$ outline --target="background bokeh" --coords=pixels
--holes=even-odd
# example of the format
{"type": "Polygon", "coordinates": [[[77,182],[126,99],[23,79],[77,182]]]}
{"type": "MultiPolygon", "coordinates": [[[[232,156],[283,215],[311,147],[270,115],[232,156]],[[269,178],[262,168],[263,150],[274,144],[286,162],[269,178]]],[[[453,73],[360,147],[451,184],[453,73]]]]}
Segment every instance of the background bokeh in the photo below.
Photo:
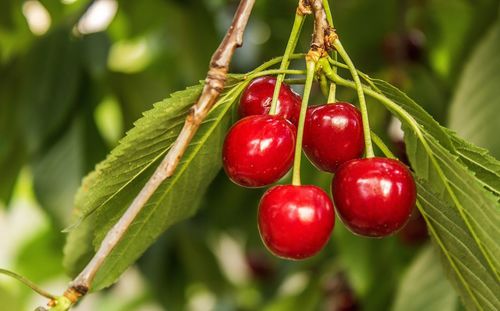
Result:
{"type": "MultiPolygon", "coordinates": [[[[65,275],[62,260],[65,235],[61,231],[70,224],[73,198],[82,178],[113,148],[141,113],[169,94],[204,79],[210,57],[227,29],[238,1],[216,0],[152,0],[132,1],[100,0],[1,0],[0,5],[0,266],[22,274],[56,293],[64,289],[70,279],[65,275]]],[[[434,303],[419,310],[460,310],[460,301],[441,271],[439,259],[431,249],[423,220],[416,212],[407,227],[395,236],[380,240],[367,239],[351,235],[338,220],[330,243],[320,255],[304,262],[290,262],[276,259],[267,252],[260,241],[256,225],[256,207],[263,190],[250,190],[234,186],[221,171],[210,187],[197,214],[167,231],[113,288],[88,296],[75,310],[83,311],[170,310],[403,310],[424,276],[436,281],[425,287],[435,295],[434,303]]],[[[444,125],[449,125],[460,133],[469,117],[452,105],[460,86],[468,80],[466,65],[498,19],[499,0],[331,0],[336,29],[342,41],[358,68],[372,76],[384,79],[400,87],[444,125]]],[[[291,28],[296,1],[258,0],[246,31],[244,46],[235,53],[231,72],[246,72],[283,51],[291,28]]],[[[44,301],[16,282],[0,275],[0,310],[29,310],[44,301]]],[[[500,139],[494,129],[500,110],[499,96],[491,96],[493,110],[476,117],[489,130],[480,132],[469,129],[463,135],[500,157],[500,139]]],[[[398,125],[380,105],[369,102],[370,119],[374,129],[404,160],[404,150],[398,125]]],[[[320,173],[304,160],[304,182],[317,184],[328,189],[331,176],[320,173]]],[[[312,26],[309,19],[296,50],[307,51],[312,26]]],[[[356,102],[352,92],[340,88],[339,98],[356,102]]],[[[326,100],[316,87],[312,101],[318,104],[326,100]]],[[[483,84],[500,85],[498,80],[484,80],[483,84]]],[[[489,70],[489,62],[476,71],[489,70]]]]}

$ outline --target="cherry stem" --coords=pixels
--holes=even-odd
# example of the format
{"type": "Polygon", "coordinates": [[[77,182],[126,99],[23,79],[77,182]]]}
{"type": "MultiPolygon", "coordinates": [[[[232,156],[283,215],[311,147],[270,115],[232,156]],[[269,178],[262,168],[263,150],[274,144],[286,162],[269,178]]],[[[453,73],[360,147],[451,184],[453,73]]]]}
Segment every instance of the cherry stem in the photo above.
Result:
{"type": "Polygon", "coordinates": [[[298,125],[297,132],[297,136],[295,148],[294,160],[293,169],[292,184],[297,186],[301,185],[300,173],[300,169],[302,153],[302,145],[304,125],[310,93],[314,77],[315,70],[316,66],[316,62],[312,60],[306,58],[306,70],[307,70],[305,83],[304,88],[298,125]]]}
{"type": "Polygon", "coordinates": [[[278,74],[300,75],[302,75],[306,74],[306,71],[302,70],[290,70],[272,69],[268,69],[270,70],[265,70],[258,72],[245,75],[246,77],[250,77],[254,78],[258,77],[271,75],[278,74]]]}
{"type": "MultiPolygon", "coordinates": [[[[357,70],[358,75],[374,90],[377,90],[375,91],[379,92],[378,88],[376,87],[369,76],[369,75],[366,74],[359,70],[357,70]]],[[[332,71],[336,74],[337,70],[337,66],[338,67],[345,69],[349,69],[347,65],[343,63],[339,62],[335,59],[329,57],[328,59],[329,63],[333,65],[332,71]]]]}
{"type": "Polygon", "coordinates": [[[330,103],[335,103],[336,101],[336,84],[332,82],[331,81],[328,95],[327,102],[330,103]]]}
{"type": "Polygon", "coordinates": [[[322,0],[323,7],[325,11],[327,20],[330,26],[330,27],[334,28],[334,25],[331,10],[329,5],[329,1],[327,0],[322,0]]]}
{"type": "MultiPolygon", "coordinates": [[[[304,22],[305,16],[298,10],[296,10],[295,18],[293,24],[291,33],[288,40],[282,60],[280,66],[280,70],[284,70],[287,69],[290,63],[290,58],[297,44],[300,33],[304,22]]],[[[273,115],[276,114],[278,100],[279,94],[283,80],[284,80],[285,74],[279,74],[277,77],[270,109],[269,114],[273,115]]]]}
{"type": "Polygon", "coordinates": [[[26,278],[11,271],[4,269],[0,269],[0,274],[3,274],[11,277],[19,281],[33,290],[33,291],[42,296],[49,299],[54,300],[56,299],[56,296],[49,293],[42,289],[31,281],[26,278]]]}
{"type": "Polygon", "coordinates": [[[323,74],[319,76],[319,82],[321,91],[324,96],[329,96],[329,92],[328,83],[327,79],[324,74],[323,74]]]}
{"type": "MultiPolygon", "coordinates": [[[[324,10],[325,10],[327,20],[330,27],[334,29],[334,25],[331,11],[328,0],[323,0],[322,2],[324,10]]],[[[336,102],[336,84],[333,82],[331,82],[330,85],[327,102],[332,103],[336,102]]],[[[333,50],[332,56],[334,60],[337,60],[337,52],[333,50]]],[[[332,70],[336,73],[337,72],[337,68],[335,66],[332,70]]]]}
{"type": "MultiPolygon", "coordinates": [[[[283,58],[283,56],[279,56],[271,59],[260,65],[250,72],[253,72],[251,73],[259,72],[275,65],[282,62],[283,58]]],[[[289,60],[293,60],[298,59],[302,60],[305,56],[307,54],[303,53],[295,53],[297,54],[292,54],[289,56],[289,60]]],[[[235,74],[237,76],[242,74],[235,74]]]]}
{"type": "Polygon", "coordinates": [[[373,146],[372,146],[370,126],[369,125],[368,113],[365,100],[363,88],[357,71],[355,67],[347,53],[338,39],[334,39],[333,45],[337,51],[348,67],[350,71],[354,81],[359,101],[362,118],[366,157],[369,158],[374,157],[373,146]]]}

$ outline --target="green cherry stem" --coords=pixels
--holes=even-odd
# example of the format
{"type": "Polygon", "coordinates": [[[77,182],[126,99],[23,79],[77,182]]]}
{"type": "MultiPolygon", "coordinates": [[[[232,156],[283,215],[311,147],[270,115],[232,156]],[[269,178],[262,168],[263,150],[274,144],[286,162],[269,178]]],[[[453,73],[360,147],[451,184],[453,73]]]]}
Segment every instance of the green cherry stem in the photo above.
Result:
{"type": "Polygon", "coordinates": [[[333,20],[331,10],[329,5],[329,1],[327,0],[322,0],[323,7],[325,11],[327,19],[328,22],[331,27],[334,28],[333,20]]]}
{"type": "Polygon", "coordinates": [[[11,277],[19,281],[30,288],[35,292],[40,295],[44,297],[52,300],[56,299],[56,296],[49,293],[42,289],[38,286],[26,278],[11,271],[4,269],[0,269],[0,274],[3,274],[11,277]]]}
{"type": "Polygon", "coordinates": [[[306,74],[306,70],[290,70],[272,69],[268,69],[270,70],[266,70],[246,75],[245,78],[249,78],[253,79],[257,77],[265,76],[270,75],[281,74],[298,75],[302,75],[306,74]]]}
{"type": "MultiPolygon", "coordinates": [[[[336,84],[332,82],[330,83],[330,87],[329,89],[327,103],[335,103],[336,101],[336,84]]],[[[334,68],[333,70],[335,70],[334,68]]]]}
{"type": "Polygon", "coordinates": [[[359,100],[360,107],[362,118],[364,137],[366,153],[366,157],[369,158],[374,157],[373,147],[372,145],[370,128],[367,109],[364,94],[363,87],[359,78],[358,72],[355,67],[347,53],[338,39],[334,39],[333,45],[342,59],[343,59],[350,71],[356,86],[356,89],[359,100]]]}
{"type": "MultiPolygon", "coordinates": [[[[254,73],[262,71],[282,62],[283,58],[283,56],[279,56],[271,59],[267,61],[260,65],[250,72],[248,73],[254,73]]],[[[295,60],[299,59],[301,60],[305,57],[305,53],[295,53],[297,54],[292,54],[289,56],[289,60],[295,60]]],[[[238,76],[238,73],[234,75],[238,76]]]]}
{"type": "Polygon", "coordinates": [[[319,76],[319,80],[320,88],[322,93],[325,97],[330,95],[328,84],[328,81],[324,74],[323,74],[319,76]]]}
{"type": "MultiPolygon", "coordinates": [[[[370,77],[366,74],[358,70],[357,71],[358,75],[374,90],[380,93],[379,89],[375,86],[370,77]]],[[[330,57],[328,59],[329,63],[333,65],[334,66],[332,69],[334,73],[338,72],[336,71],[337,67],[345,69],[349,69],[348,66],[343,63],[337,61],[337,60],[330,57]]]]}
{"type": "MultiPolygon", "coordinates": [[[[329,26],[333,28],[334,30],[334,25],[331,11],[328,0],[323,0],[322,2],[326,15],[329,26]]],[[[332,103],[336,102],[336,85],[333,81],[330,84],[327,103],[332,103]]],[[[334,60],[337,60],[337,52],[333,50],[332,56],[334,60]]],[[[332,70],[336,73],[337,69],[335,66],[332,70]]]]}
{"type": "Polygon", "coordinates": [[[314,77],[315,70],[316,66],[316,61],[308,59],[306,55],[307,62],[306,60],[306,78],[302,100],[300,113],[297,131],[297,136],[295,149],[293,169],[292,182],[293,185],[297,186],[301,185],[300,174],[300,169],[302,153],[302,145],[304,125],[310,93],[314,77]]]}
{"type": "MultiPolygon", "coordinates": [[[[290,63],[290,58],[297,44],[300,33],[304,22],[305,16],[298,10],[296,10],[295,18],[293,24],[291,33],[288,40],[282,60],[280,66],[280,70],[286,70],[290,63]]],[[[271,106],[269,113],[272,115],[276,114],[277,106],[278,99],[281,86],[285,76],[285,74],[278,74],[275,86],[271,106]]]]}

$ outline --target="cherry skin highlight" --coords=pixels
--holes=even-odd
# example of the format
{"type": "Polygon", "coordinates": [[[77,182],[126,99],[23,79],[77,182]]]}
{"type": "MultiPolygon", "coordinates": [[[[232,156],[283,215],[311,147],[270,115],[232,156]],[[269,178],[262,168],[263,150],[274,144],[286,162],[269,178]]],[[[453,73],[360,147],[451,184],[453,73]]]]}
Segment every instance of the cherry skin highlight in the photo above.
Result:
{"type": "MultiPolygon", "coordinates": [[[[276,78],[271,76],[265,76],[253,80],[243,92],[240,98],[239,113],[240,117],[245,117],[251,115],[258,115],[269,114],[270,109],[275,86],[276,84],[276,78]]],[[[295,125],[297,125],[299,120],[301,101],[302,101],[301,97],[292,90],[286,83],[282,83],[279,94],[278,99],[276,114],[290,121],[295,125]]]]}
{"type": "Polygon", "coordinates": [[[335,220],[334,208],[331,199],[321,188],[310,185],[295,186],[291,185],[278,185],[267,190],[261,199],[258,212],[258,225],[261,238],[268,249],[277,256],[287,259],[298,260],[310,257],[318,253],[327,243],[333,229],[335,220]]]}
{"type": "Polygon", "coordinates": [[[359,110],[354,106],[345,102],[339,102],[339,103],[308,107],[304,128],[303,149],[308,158],[318,169],[329,172],[335,172],[339,165],[349,160],[358,158],[363,154],[364,148],[364,139],[361,114],[359,110]]]}
{"type": "Polygon", "coordinates": [[[337,212],[344,223],[351,231],[360,235],[371,237],[383,237],[394,233],[406,224],[416,203],[416,186],[412,175],[408,168],[398,160],[383,158],[353,159],[339,167],[333,179],[332,186],[332,194],[337,212]]]}
{"type": "Polygon", "coordinates": [[[226,136],[223,148],[223,166],[230,179],[237,184],[246,187],[259,187],[271,184],[277,181],[287,173],[292,165],[294,153],[295,141],[295,126],[283,118],[278,116],[262,115],[254,115],[242,119],[233,125],[226,136]]]}

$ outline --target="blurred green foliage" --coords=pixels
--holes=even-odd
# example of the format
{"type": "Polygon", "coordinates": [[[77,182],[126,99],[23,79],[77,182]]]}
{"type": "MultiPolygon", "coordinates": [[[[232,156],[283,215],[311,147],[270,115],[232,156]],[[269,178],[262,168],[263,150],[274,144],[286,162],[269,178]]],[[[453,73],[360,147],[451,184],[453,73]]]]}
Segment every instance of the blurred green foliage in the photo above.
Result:
{"type": "MultiPolygon", "coordinates": [[[[209,60],[231,20],[237,1],[213,0],[193,0],[95,1],[116,3],[118,9],[104,30],[87,34],[81,33],[80,20],[90,3],[82,0],[66,1],[47,0],[39,1],[2,0],[0,4],[0,206],[6,206],[0,217],[6,220],[26,194],[18,189],[30,185],[47,225],[21,243],[16,253],[0,261],[10,263],[12,268],[41,283],[61,277],[64,236],[60,231],[69,224],[74,196],[82,178],[104,157],[143,112],[170,93],[205,78],[209,60]],[[34,5],[45,9],[51,24],[44,33],[39,33],[28,12],[34,5]]],[[[116,300],[101,298],[102,305],[91,307],[81,306],[81,310],[113,310],[140,310],[140,306],[153,302],[167,310],[389,310],[396,300],[395,310],[402,310],[405,292],[412,293],[412,282],[418,290],[418,282],[402,281],[408,274],[413,280],[422,261],[437,266],[440,260],[429,255],[423,224],[417,217],[398,235],[381,241],[352,236],[338,220],[330,243],[319,256],[303,262],[288,262],[271,257],[261,244],[256,225],[256,207],[262,191],[238,188],[221,173],[210,186],[197,215],[166,232],[138,262],[143,294],[126,303],[120,302],[120,293],[109,296],[116,300]]],[[[331,2],[336,27],[344,45],[359,68],[373,76],[385,79],[399,86],[442,123],[450,120],[449,107],[461,79],[474,79],[471,68],[466,70],[468,78],[460,78],[464,67],[475,48],[498,18],[499,1],[495,0],[336,0],[331,2]]],[[[264,61],[283,52],[291,26],[296,1],[274,1],[258,0],[246,32],[244,46],[236,52],[232,65],[232,72],[249,71],[264,61]]],[[[0,281],[0,301],[11,310],[29,309],[31,300],[27,292],[0,281]]],[[[388,132],[391,119],[380,105],[369,105],[374,129],[398,151],[399,141],[388,132]]],[[[328,189],[330,177],[304,164],[305,183],[314,183],[328,189]]],[[[498,157],[500,141],[492,126],[478,141],[498,157]]],[[[451,311],[460,307],[448,284],[440,284],[437,290],[448,299],[441,302],[451,311]]],[[[489,116],[497,116],[500,111],[498,87],[489,89],[489,116]]],[[[309,43],[310,23],[305,28],[297,49],[306,51],[309,43]]],[[[340,89],[341,99],[354,100],[354,93],[340,89]]],[[[317,91],[312,100],[316,103],[326,100],[317,91]]],[[[430,278],[443,275],[441,269],[432,269],[430,278]]],[[[452,119],[450,123],[458,129],[462,126],[452,119]]],[[[499,122],[497,117],[487,122],[499,122]]]]}

